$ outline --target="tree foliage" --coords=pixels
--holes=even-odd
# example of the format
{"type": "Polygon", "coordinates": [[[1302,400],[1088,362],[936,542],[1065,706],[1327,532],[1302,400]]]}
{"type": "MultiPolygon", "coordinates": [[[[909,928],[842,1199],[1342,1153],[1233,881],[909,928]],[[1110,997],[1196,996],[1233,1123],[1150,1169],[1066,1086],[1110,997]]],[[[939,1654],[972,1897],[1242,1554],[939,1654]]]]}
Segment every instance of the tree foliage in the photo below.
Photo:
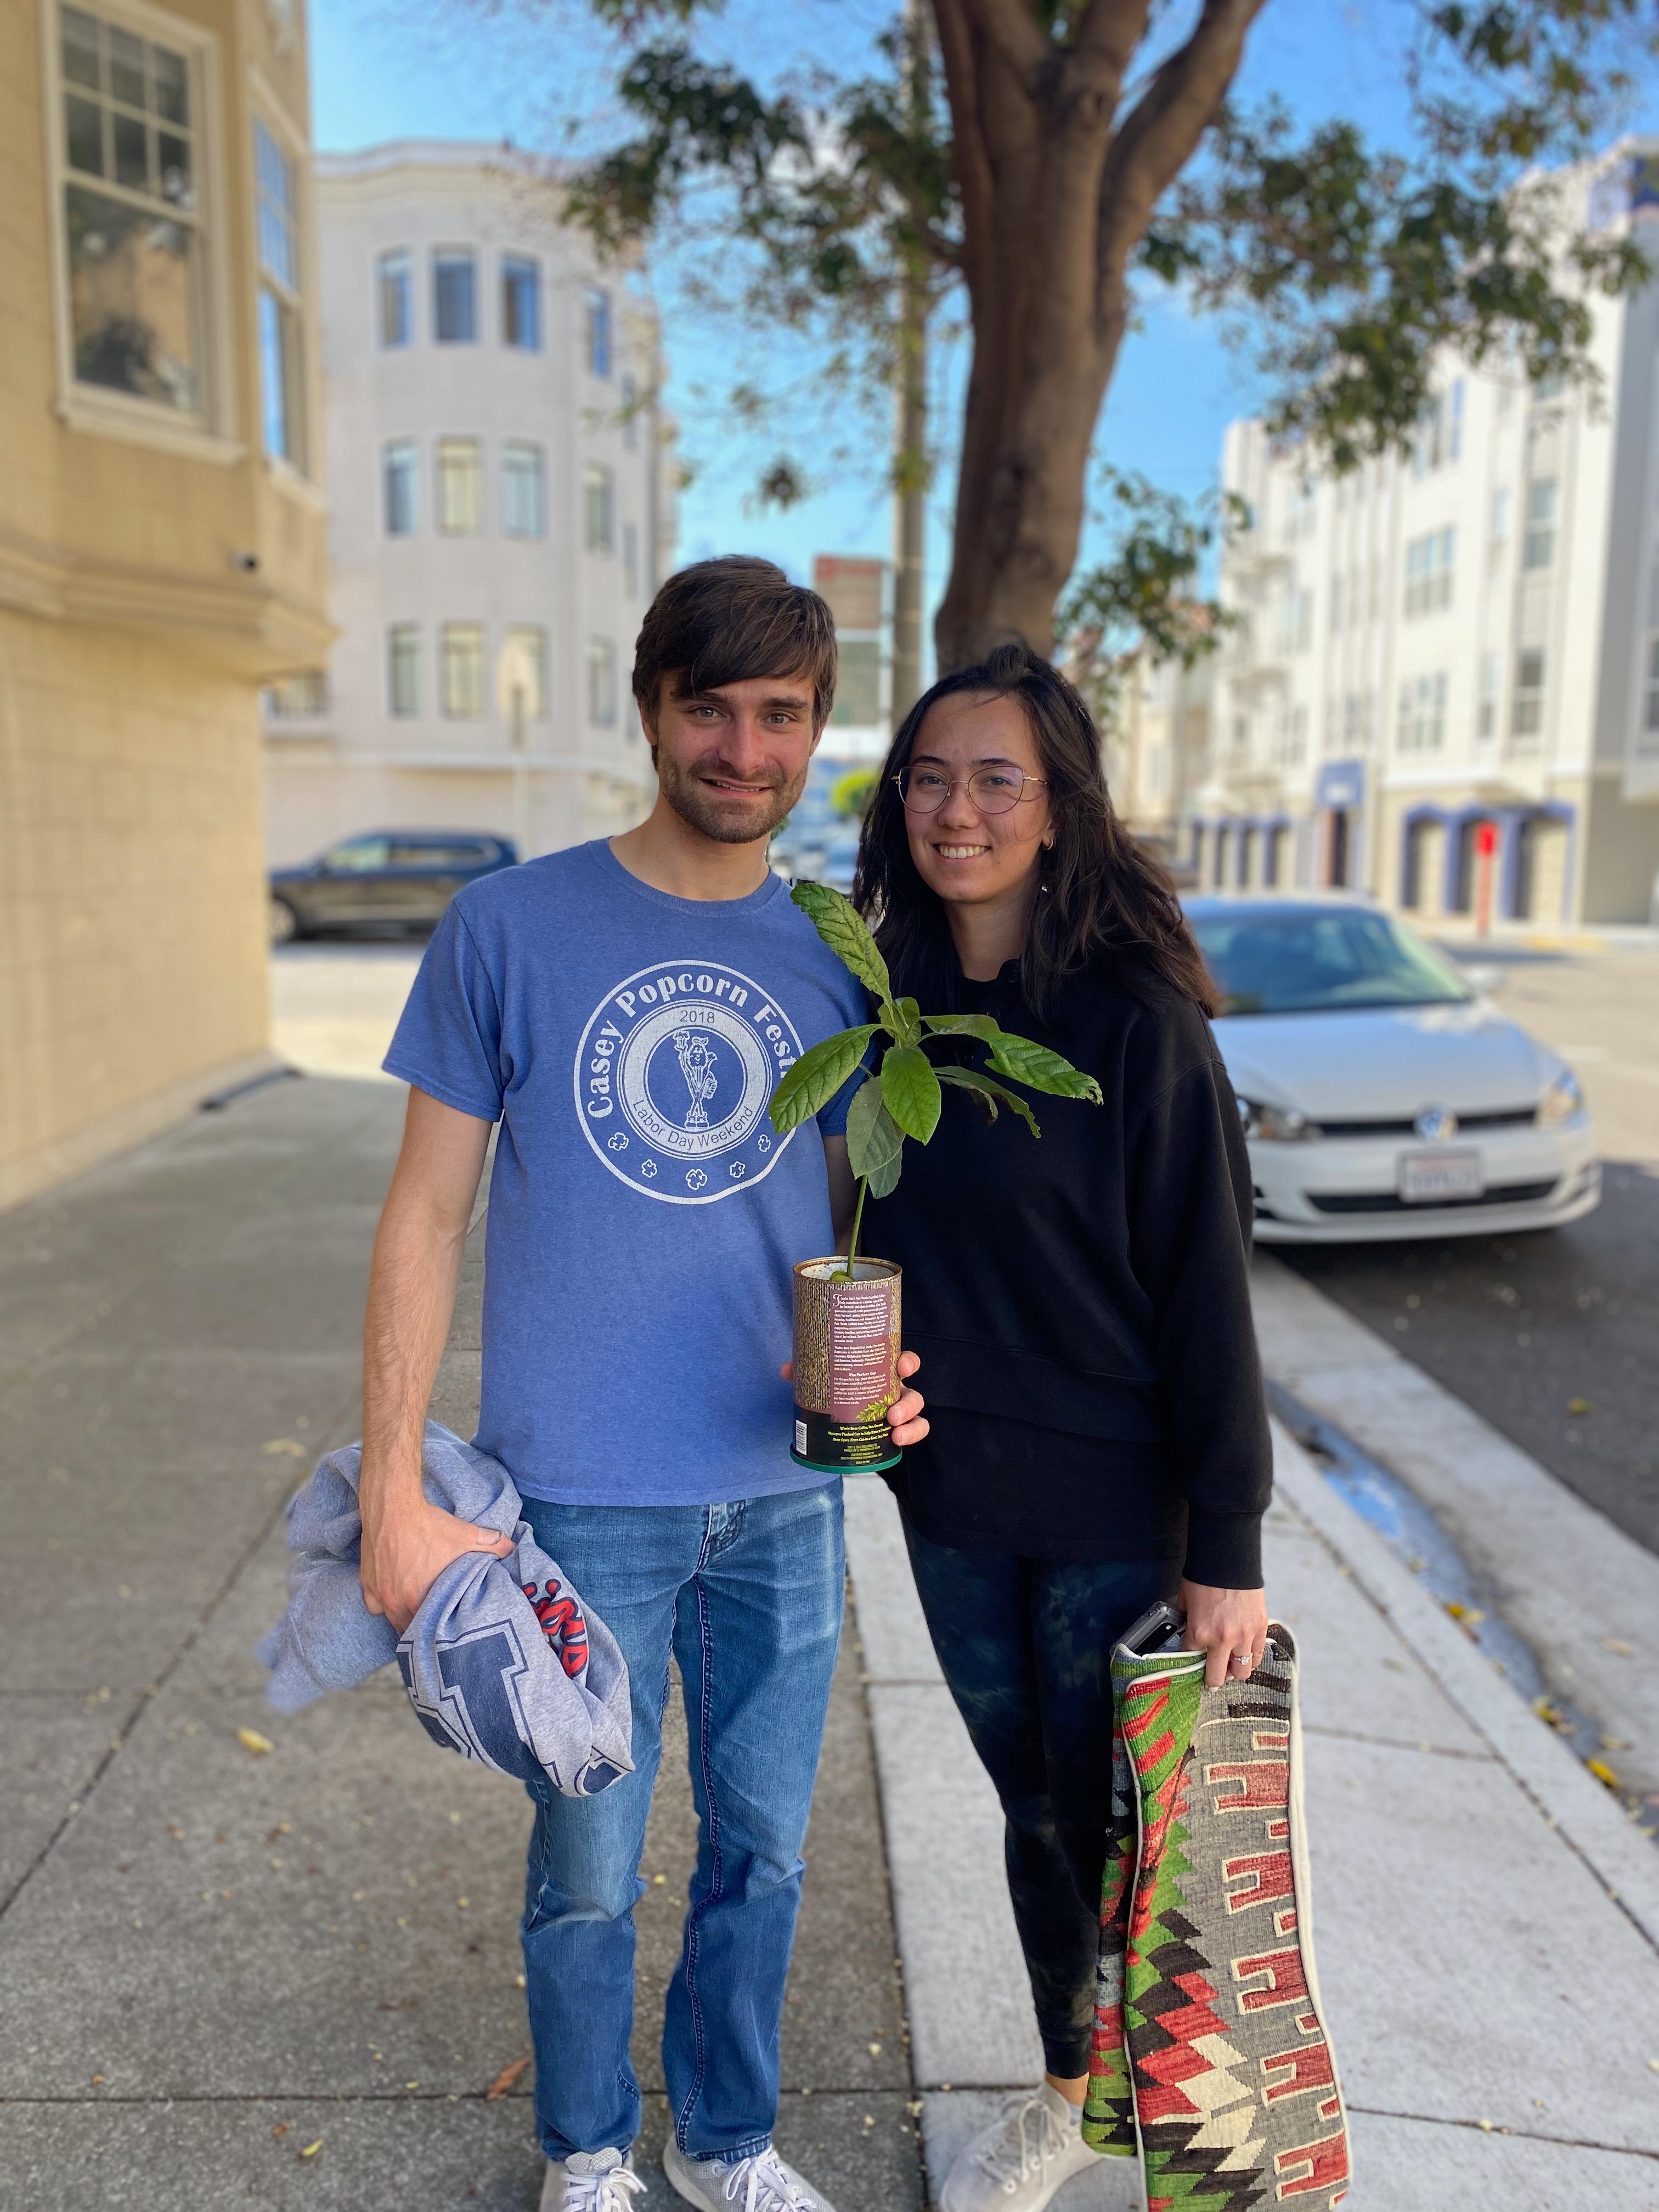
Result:
{"type": "MultiPolygon", "coordinates": [[[[878,72],[838,79],[821,70],[769,84],[732,57],[709,58],[719,14],[706,0],[590,0],[596,15],[629,41],[619,90],[632,134],[581,173],[571,204],[605,246],[659,236],[698,199],[724,245],[743,249],[742,309],[823,335],[836,373],[872,394],[891,388],[902,280],[921,269],[937,307],[966,307],[975,349],[961,436],[954,564],[939,631],[945,665],[1017,629],[1045,650],[1078,549],[1095,422],[1142,289],[1164,285],[1212,314],[1270,381],[1269,427],[1337,471],[1411,439],[1431,395],[1442,349],[1477,364],[1501,359],[1532,378],[1589,379],[1590,300],[1633,288],[1647,268],[1628,236],[1587,229],[1582,178],[1569,190],[1539,167],[1583,161],[1613,125],[1659,38],[1649,0],[1389,0],[1389,20],[1408,27],[1409,143],[1381,148],[1340,116],[1298,129],[1279,105],[1242,107],[1233,92],[1252,25],[1275,0],[930,0],[927,15],[941,64],[937,90],[919,103],[902,66],[907,23],[897,19],[879,43],[878,72]]],[[[1182,529],[1160,544],[1158,496],[1148,493],[1120,538],[1118,568],[1074,580],[1068,605],[1073,629],[1141,619],[1154,652],[1186,652],[1179,611],[1193,571],[1182,529]]],[[[798,496],[807,472],[781,456],[774,483],[798,496]]]]}

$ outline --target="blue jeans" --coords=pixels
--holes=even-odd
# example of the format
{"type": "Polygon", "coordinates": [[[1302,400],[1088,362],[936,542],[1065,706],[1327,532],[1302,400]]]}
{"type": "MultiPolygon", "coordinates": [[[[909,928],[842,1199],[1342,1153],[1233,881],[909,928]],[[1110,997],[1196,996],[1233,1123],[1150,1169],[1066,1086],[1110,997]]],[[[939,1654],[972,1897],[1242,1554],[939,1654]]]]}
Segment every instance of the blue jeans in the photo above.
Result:
{"type": "Polygon", "coordinates": [[[708,1506],[580,1506],[525,1499],[524,1518],[617,1639],[630,1671],[635,1771],[589,1799],[573,1799],[532,1784],[535,1805],[522,1935],[541,2146],[550,2159],[629,2146],[639,2130],[640,2093],[629,2054],[634,2005],[635,1905],[645,1886],[638,1873],[660,1748],[672,1651],[683,1678],[699,1839],[679,1963],[667,1996],[662,2055],[676,2141],[689,2156],[742,2157],[769,2142],[778,2101],[780,2027],[804,1865],[800,1858],[843,1612],[844,1558],[840,1481],[804,1491],[708,1506]]]}
{"type": "Polygon", "coordinates": [[[945,1547],[924,1537],[906,1521],[905,1533],[921,1601],[941,1668],[1005,1814],[1005,1860],[1011,1899],[1028,1972],[1048,2072],[1073,2080],[1087,2071],[1092,2026],[1100,1899],[1110,1801],[1113,1719],[1109,1665],[1112,1645],[1151,1604],[1175,1593],[1179,1565],[1154,1559],[1070,1563],[945,1547]]]}

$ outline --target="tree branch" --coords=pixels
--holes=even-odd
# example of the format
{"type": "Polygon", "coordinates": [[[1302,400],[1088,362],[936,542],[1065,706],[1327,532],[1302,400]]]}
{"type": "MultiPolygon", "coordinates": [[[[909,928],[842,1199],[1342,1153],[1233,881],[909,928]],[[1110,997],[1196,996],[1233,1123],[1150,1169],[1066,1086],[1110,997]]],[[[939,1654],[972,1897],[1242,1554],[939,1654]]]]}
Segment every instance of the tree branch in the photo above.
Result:
{"type": "Polygon", "coordinates": [[[1121,85],[1134,54],[1146,36],[1151,11],[1150,0],[1087,0],[1073,37],[1073,53],[1077,61],[1106,64],[1115,85],[1121,85]]]}
{"type": "Polygon", "coordinates": [[[1266,0],[1206,0],[1200,20],[1188,40],[1159,67],[1144,94],[1118,131],[1103,167],[1100,195],[1099,284],[1103,293],[1121,273],[1129,250],[1144,231],[1159,197],[1192,156],[1206,128],[1212,123],[1238,68],[1246,34],[1266,0]]]}
{"type": "Polygon", "coordinates": [[[1015,71],[1030,92],[1041,71],[1055,58],[1056,48],[1036,19],[1028,0],[961,0],[962,9],[974,27],[1007,66],[1015,71]]]}
{"type": "Polygon", "coordinates": [[[966,16],[966,0],[933,0],[952,127],[952,161],[963,216],[960,265],[971,295],[983,299],[995,204],[994,179],[979,112],[978,71],[974,38],[966,16]]]}

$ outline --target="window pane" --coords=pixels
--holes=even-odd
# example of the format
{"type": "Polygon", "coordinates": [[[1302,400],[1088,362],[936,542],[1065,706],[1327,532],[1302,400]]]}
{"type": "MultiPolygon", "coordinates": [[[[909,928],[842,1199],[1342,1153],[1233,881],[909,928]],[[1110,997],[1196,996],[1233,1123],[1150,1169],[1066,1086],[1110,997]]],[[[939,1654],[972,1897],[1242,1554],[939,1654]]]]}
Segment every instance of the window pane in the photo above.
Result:
{"type": "Polygon", "coordinates": [[[509,347],[534,350],[540,347],[539,276],[538,265],[533,260],[508,257],[502,261],[502,341],[509,347]]]}
{"type": "Polygon", "coordinates": [[[300,457],[297,398],[297,328],[291,310],[266,287],[259,293],[258,325],[264,451],[297,465],[300,457]]]}
{"type": "Polygon", "coordinates": [[[154,45],[150,49],[155,112],[165,120],[184,126],[189,123],[188,74],[184,57],[154,45]]]}
{"type": "Polygon", "coordinates": [[[584,471],[585,494],[585,532],[586,549],[591,551],[611,553],[613,544],[612,480],[611,470],[599,464],[588,464],[584,471]]]}
{"type": "Polygon", "coordinates": [[[78,10],[65,8],[62,12],[62,65],[66,81],[94,88],[100,88],[99,26],[95,19],[78,10]]]}
{"type": "Polygon", "coordinates": [[[388,690],[390,713],[396,717],[410,717],[418,713],[418,670],[419,630],[414,624],[393,624],[388,634],[388,690]]]}
{"type": "Polygon", "coordinates": [[[439,252],[434,256],[434,336],[440,343],[472,343],[476,337],[475,270],[471,252],[439,252]]]}
{"type": "Polygon", "coordinates": [[[65,192],[75,374],[79,380],[141,397],[178,410],[192,411],[199,405],[196,284],[191,233],[185,227],[72,185],[65,192]]]}
{"type": "Polygon", "coordinates": [[[546,631],[536,625],[513,625],[508,628],[504,643],[502,682],[510,713],[517,707],[527,720],[544,720],[548,714],[547,645],[546,631]]]}
{"type": "Polygon", "coordinates": [[[471,623],[451,623],[444,625],[441,635],[441,702],[443,714],[451,718],[477,719],[483,713],[483,635],[482,625],[471,623]]]}
{"type": "Polygon", "coordinates": [[[609,726],[615,723],[617,702],[616,655],[614,645],[608,640],[596,637],[589,640],[586,650],[588,721],[598,726],[609,726]]]}
{"type": "Polygon", "coordinates": [[[68,161],[71,167],[98,177],[104,173],[103,141],[102,137],[103,110],[96,104],[71,95],[66,98],[66,130],[68,161]]]}
{"type": "Polygon", "coordinates": [[[366,838],[351,841],[332,849],[324,856],[324,865],[333,871],[358,872],[382,869],[387,865],[389,854],[388,842],[384,839],[366,838]]]}
{"type": "Polygon", "coordinates": [[[393,348],[410,344],[412,337],[412,285],[410,259],[407,252],[399,251],[381,255],[379,263],[379,285],[380,343],[384,347],[393,348]]]}
{"type": "Polygon", "coordinates": [[[109,67],[109,90],[116,100],[141,109],[146,105],[143,40],[130,33],[112,25],[106,25],[109,67]]]}
{"type": "Polygon", "coordinates": [[[263,267],[291,289],[297,286],[292,166],[264,123],[256,118],[254,125],[258,202],[258,228],[259,256],[263,267]]]}
{"type": "Polygon", "coordinates": [[[388,446],[385,459],[385,526],[388,534],[409,534],[417,527],[418,449],[411,441],[388,446]]]}
{"type": "Polygon", "coordinates": [[[116,110],[112,115],[114,180],[137,191],[147,191],[150,186],[147,149],[148,131],[144,122],[116,110]]]}
{"type": "Polygon", "coordinates": [[[545,528],[542,451],[538,447],[510,442],[503,450],[502,526],[505,534],[523,538],[541,538],[545,528]]]}
{"type": "Polygon", "coordinates": [[[188,210],[195,206],[189,142],[175,134],[162,131],[156,137],[156,155],[159,187],[161,198],[173,204],[188,210]]]}
{"type": "Polygon", "coordinates": [[[447,534],[473,534],[481,530],[483,525],[481,448],[478,441],[469,438],[447,438],[438,441],[438,528],[447,534]]]}
{"type": "Polygon", "coordinates": [[[586,352],[588,372],[596,377],[607,378],[611,371],[611,305],[609,293],[598,288],[589,289],[586,296],[586,352]]]}

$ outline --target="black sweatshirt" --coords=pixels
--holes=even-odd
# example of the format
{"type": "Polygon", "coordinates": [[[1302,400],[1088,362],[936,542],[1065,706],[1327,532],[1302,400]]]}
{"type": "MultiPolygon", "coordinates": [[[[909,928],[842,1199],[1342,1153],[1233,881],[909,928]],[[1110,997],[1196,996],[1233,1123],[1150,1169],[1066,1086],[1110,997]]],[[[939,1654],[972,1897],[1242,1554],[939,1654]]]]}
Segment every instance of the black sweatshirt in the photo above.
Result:
{"type": "MultiPolygon", "coordinates": [[[[1250,1589],[1261,1584],[1260,1524],[1271,1490],[1270,1447],[1247,1280],[1252,1183],[1234,1095],[1206,1021],[1194,1004],[1152,975],[1103,955],[1065,983],[1054,1020],[1041,1024],[1023,1000],[1013,962],[991,983],[957,979],[953,1001],[1060,1052],[1101,1083],[1103,1105],[1030,1094],[1041,1139],[1005,1107],[994,1127],[975,1097],[947,1084],[940,1123],[929,1144],[906,1143],[897,1190],[866,1206],[860,1247],[902,1266],[903,1343],[920,1354],[931,1437],[908,1450],[893,1483],[920,1533],[942,1544],[1065,1560],[1164,1558],[1203,1584],[1250,1589]]],[[[966,1042],[932,1055],[983,1066],[984,1048],[966,1042]]]]}

